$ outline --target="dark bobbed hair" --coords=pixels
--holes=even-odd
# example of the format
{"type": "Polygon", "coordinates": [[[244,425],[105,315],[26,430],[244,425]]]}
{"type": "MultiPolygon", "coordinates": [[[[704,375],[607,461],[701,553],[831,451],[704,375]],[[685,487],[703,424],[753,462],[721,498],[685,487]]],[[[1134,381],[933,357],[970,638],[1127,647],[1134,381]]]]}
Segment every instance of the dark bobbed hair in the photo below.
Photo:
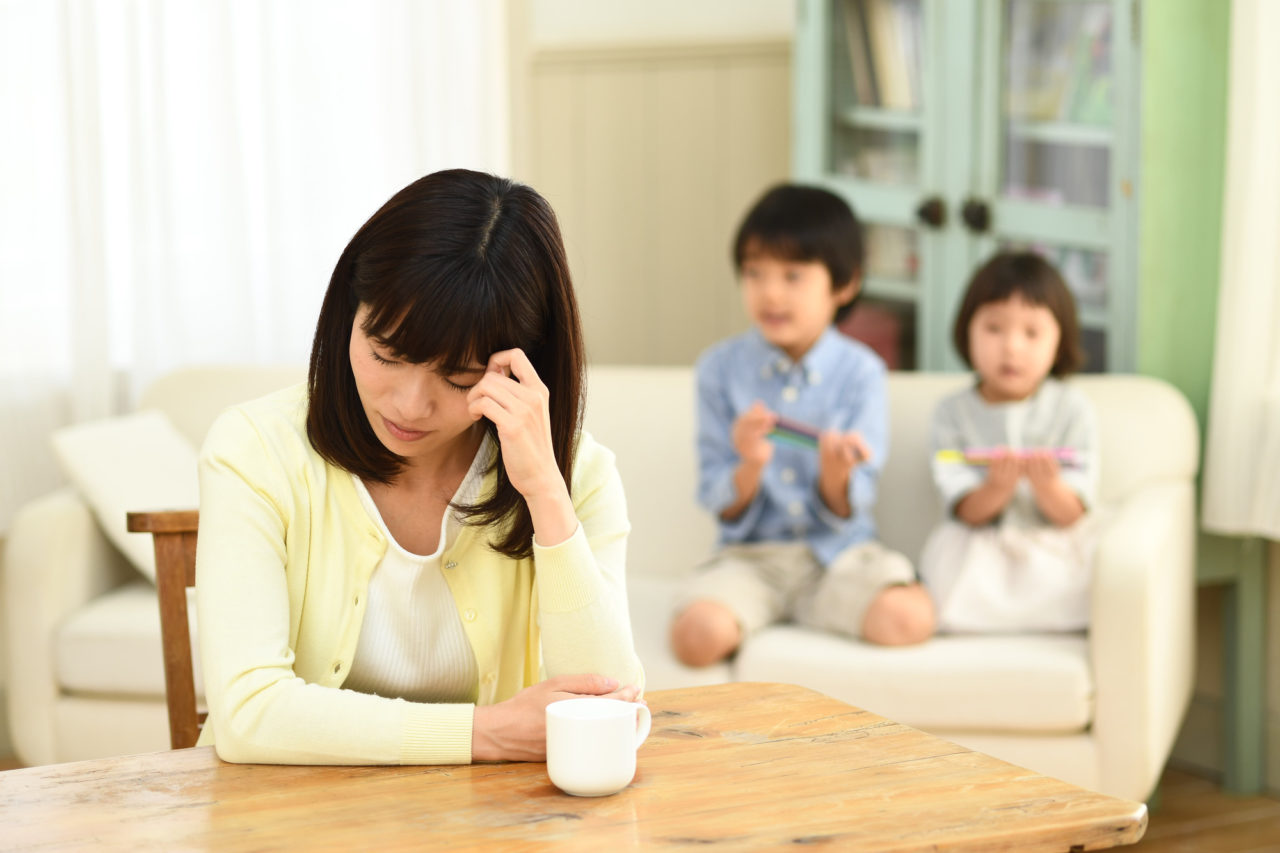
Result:
{"type": "MultiPolygon", "coordinates": [[[[579,314],[556,216],[547,201],[527,185],[482,173],[457,168],[427,175],[396,193],[356,232],[336,264],[320,310],[310,359],[307,431],[314,448],[329,462],[372,482],[393,483],[406,461],[385,447],[372,429],[357,392],[348,349],[358,306],[368,306],[363,332],[380,340],[402,361],[436,364],[446,373],[486,361],[496,351],[521,347],[550,393],[550,418],[555,456],[567,486],[571,481],[574,451],[580,425],[584,379],[584,353],[579,314]]],[[[485,418],[484,427],[494,439],[497,487],[477,504],[457,507],[469,524],[499,526],[489,546],[517,560],[532,554],[533,525],[526,502],[508,478],[494,424],[485,418]]]]}
{"type": "MultiPolygon", "coordinates": [[[[749,210],[739,227],[732,248],[732,257],[736,271],[740,271],[749,253],[763,252],[785,260],[823,263],[831,276],[833,292],[861,278],[864,261],[864,244],[861,224],[851,206],[841,196],[821,187],[792,184],[779,184],[766,191],[749,210]]],[[[854,298],[837,309],[833,322],[840,322],[852,309],[857,297],[856,293],[854,298]]]]}
{"type": "Polygon", "coordinates": [[[953,325],[953,343],[958,354],[972,368],[969,346],[969,328],[976,312],[985,304],[1005,301],[1016,294],[1030,304],[1046,307],[1053,315],[1060,329],[1058,349],[1050,374],[1060,379],[1077,371],[1084,365],[1085,359],[1080,340],[1080,330],[1074,297],[1062,276],[1052,264],[1039,254],[1031,251],[1006,251],[997,253],[979,268],[972,276],[953,325]]]}

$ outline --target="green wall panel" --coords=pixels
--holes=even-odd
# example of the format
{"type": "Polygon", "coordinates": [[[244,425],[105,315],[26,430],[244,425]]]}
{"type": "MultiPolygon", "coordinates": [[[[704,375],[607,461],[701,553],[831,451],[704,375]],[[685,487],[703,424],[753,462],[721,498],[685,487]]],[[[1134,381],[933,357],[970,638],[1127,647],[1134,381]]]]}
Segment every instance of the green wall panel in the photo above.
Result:
{"type": "Polygon", "coordinates": [[[1140,17],[1142,111],[1137,370],[1169,381],[1186,394],[1204,427],[1211,382],[1218,285],[1227,106],[1227,79],[1230,3],[1225,0],[1144,0],[1140,17]]]}

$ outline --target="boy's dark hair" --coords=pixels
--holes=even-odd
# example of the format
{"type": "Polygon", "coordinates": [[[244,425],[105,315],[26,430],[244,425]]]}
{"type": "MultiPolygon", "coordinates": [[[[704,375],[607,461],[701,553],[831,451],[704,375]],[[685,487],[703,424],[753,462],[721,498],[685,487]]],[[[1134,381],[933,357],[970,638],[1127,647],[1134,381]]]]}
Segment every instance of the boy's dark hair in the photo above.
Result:
{"type": "MultiPolygon", "coordinates": [[[[521,347],[550,393],[550,418],[556,459],[567,486],[570,482],[580,419],[585,357],[578,310],[556,216],[547,202],[530,187],[488,174],[458,169],[429,174],[396,193],[356,232],[335,266],[318,318],[309,367],[307,430],[312,445],[327,461],[366,480],[388,484],[403,470],[404,459],[386,448],[373,431],[360,400],[351,369],[349,347],[355,315],[362,304],[369,308],[362,331],[384,343],[400,359],[415,363],[437,362],[444,373],[485,361],[496,351],[521,347]]],[[[533,527],[527,504],[508,478],[494,424],[483,421],[496,449],[496,491],[473,506],[459,507],[469,524],[500,524],[492,548],[515,559],[531,556],[533,527]]]]}
{"type": "Polygon", "coordinates": [[[997,253],[973,274],[953,326],[953,343],[959,356],[972,368],[969,347],[969,328],[976,311],[985,304],[1005,301],[1016,294],[1031,304],[1046,307],[1054,315],[1060,330],[1058,349],[1050,374],[1061,378],[1079,370],[1084,364],[1084,353],[1080,343],[1080,331],[1074,297],[1062,276],[1052,264],[1039,254],[1029,251],[1006,251],[997,253]]]}
{"type": "MultiPolygon", "coordinates": [[[[766,191],[749,210],[738,229],[733,245],[733,262],[739,272],[749,252],[764,252],[786,260],[823,263],[831,276],[833,290],[837,290],[861,276],[864,262],[864,246],[861,224],[852,208],[843,198],[824,188],[792,184],[780,184],[766,191]]],[[[857,293],[854,298],[837,309],[834,320],[837,324],[850,312],[857,298],[857,293]]]]}

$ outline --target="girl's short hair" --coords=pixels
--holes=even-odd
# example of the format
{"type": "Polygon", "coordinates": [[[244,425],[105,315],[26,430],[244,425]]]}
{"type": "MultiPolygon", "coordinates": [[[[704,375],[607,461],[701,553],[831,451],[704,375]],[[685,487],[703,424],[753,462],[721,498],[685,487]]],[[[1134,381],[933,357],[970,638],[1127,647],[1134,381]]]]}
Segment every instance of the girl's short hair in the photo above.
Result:
{"type": "MultiPolygon", "coordinates": [[[[310,357],[307,432],[313,447],[329,462],[364,479],[381,483],[392,482],[404,467],[404,459],[385,447],[374,432],[359,398],[351,368],[349,346],[358,306],[368,307],[363,332],[382,341],[400,359],[415,363],[436,363],[445,373],[487,361],[493,352],[518,347],[525,352],[550,393],[550,417],[555,455],[566,485],[570,484],[582,409],[584,353],[578,309],[556,216],[547,201],[527,185],[483,173],[458,169],[429,174],[396,193],[355,234],[337,262],[322,303],[310,357]]],[[[494,424],[483,420],[496,448],[497,489],[474,506],[458,507],[469,524],[497,524],[501,528],[490,546],[515,559],[532,554],[533,525],[526,503],[507,477],[494,424]]]]}
{"type": "MultiPolygon", "coordinates": [[[[864,245],[861,225],[851,206],[840,196],[821,187],[781,183],[766,191],[753,205],[738,228],[732,248],[734,267],[740,271],[749,253],[762,251],[786,260],[823,263],[831,276],[833,291],[861,276],[864,262],[864,245]]],[[[851,311],[857,296],[836,310],[835,322],[839,322],[851,311]]]]}
{"type": "Polygon", "coordinates": [[[1060,330],[1058,349],[1050,374],[1060,378],[1080,370],[1085,360],[1080,341],[1080,332],[1075,301],[1067,284],[1056,268],[1041,255],[1030,251],[1006,251],[995,254],[973,274],[956,317],[953,329],[953,342],[957,353],[972,368],[969,347],[969,327],[977,310],[985,304],[1004,301],[1015,295],[1034,305],[1044,306],[1053,314],[1060,330]]]}

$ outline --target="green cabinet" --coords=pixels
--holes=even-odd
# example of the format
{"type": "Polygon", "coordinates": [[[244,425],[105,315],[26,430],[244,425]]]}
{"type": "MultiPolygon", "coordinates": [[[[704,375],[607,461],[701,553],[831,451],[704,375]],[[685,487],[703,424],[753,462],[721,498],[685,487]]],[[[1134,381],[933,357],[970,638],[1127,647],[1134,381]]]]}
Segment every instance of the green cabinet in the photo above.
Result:
{"type": "Polygon", "coordinates": [[[794,62],[793,175],[797,180],[823,184],[847,196],[865,223],[868,252],[864,296],[843,329],[873,345],[893,368],[939,370],[961,368],[950,344],[952,318],[971,270],[1000,247],[1034,248],[1056,262],[1076,294],[1091,371],[1131,371],[1135,367],[1138,105],[1137,0],[799,0],[794,62]]]}

